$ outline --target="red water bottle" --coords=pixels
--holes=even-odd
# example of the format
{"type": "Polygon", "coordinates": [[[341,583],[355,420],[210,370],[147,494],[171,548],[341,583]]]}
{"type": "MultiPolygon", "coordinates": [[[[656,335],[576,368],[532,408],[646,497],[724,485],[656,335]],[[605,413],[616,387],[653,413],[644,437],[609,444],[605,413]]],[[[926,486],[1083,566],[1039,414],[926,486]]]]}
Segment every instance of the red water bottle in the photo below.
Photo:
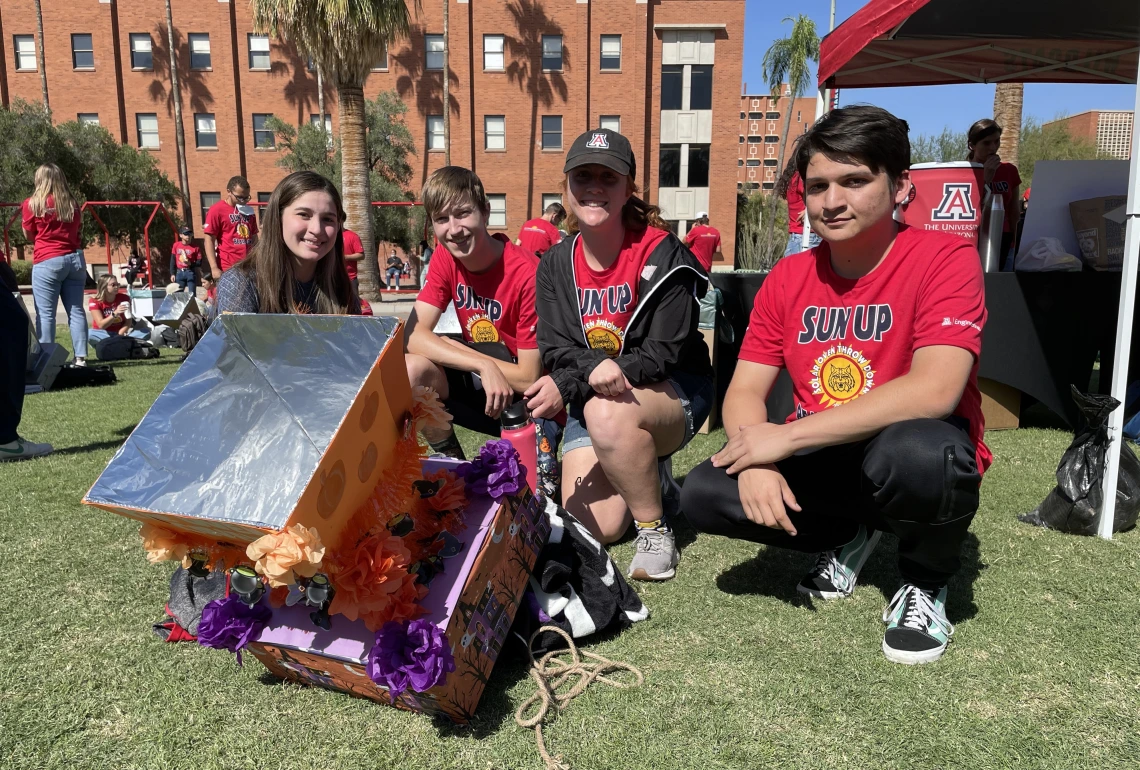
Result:
{"type": "Polygon", "coordinates": [[[537,442],[536,427],[523,400],[519,400],[505,409],[500,415],[501,431],[501,438],[510,442],[519,454],[521,464],[525,467],[527,481],[532,492],[537,494],[537,442]]]}

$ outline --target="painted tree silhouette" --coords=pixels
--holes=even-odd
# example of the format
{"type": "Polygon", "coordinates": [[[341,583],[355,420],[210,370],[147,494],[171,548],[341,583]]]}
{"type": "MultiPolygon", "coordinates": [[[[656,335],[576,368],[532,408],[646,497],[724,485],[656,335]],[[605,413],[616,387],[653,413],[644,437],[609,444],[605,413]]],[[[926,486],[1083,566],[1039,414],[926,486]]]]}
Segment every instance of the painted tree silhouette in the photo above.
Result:
{"type": "MultiPolygon", "coordinates": [[[[426,70],[425,53],[423,46],[416,44],[392,56],[399,70],[404,73],[397,78],[396,91],[405,103],[415,103],[417,116],[426,121],[427,115],[443,115],[443,72],[426,70]]],[[[408,37],[412,41],[424,41],[426,29],[419,25],[412,25],[408,37]]],[[[421,184],[426,181],[429,157],[425,142],[425,150],[422,163],[421,184]]],[[[458,99],[453,95],[449,95],[450,112],[458,116],[460,109],[458,99]]],[[[449,83],[457,87],[460,82],[455,72],[448,70],[449,83]]]]}

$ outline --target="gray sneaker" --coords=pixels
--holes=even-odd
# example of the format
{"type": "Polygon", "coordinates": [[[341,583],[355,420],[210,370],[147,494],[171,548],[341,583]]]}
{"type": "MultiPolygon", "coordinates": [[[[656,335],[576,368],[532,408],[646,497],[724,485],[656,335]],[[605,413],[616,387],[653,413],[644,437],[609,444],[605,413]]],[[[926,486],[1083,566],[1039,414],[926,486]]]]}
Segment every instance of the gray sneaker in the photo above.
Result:
{"type": "Polygon", "coordinates": [[[0,446],[0,461],[11,461],[28,459],[47,455],[53,452],[52,444],[31,442],[19,437],[14,441],[0,446]]]}
{"type": "Polygon", "coordinates": [[[671,530],[639,529],[635,542],[636,552],[627,572],[629,578],[646,581],[663,581],[675,577],[675,568],[679,561],[680,555],[676,547],[674,534],[671,530]]]}

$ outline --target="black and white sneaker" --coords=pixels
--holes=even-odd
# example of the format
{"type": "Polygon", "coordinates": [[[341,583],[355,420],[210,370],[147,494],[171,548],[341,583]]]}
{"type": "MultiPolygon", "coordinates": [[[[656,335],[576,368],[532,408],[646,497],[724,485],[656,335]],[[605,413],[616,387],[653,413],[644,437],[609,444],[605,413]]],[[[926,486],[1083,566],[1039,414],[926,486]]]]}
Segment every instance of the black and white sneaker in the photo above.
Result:
{"type": "Polygon", "coordinates": [[[936,591],[926,591],[913,584],[904,583],[894,596],[883,614],[883,619],[888,625],[882,646],[883,653],[889,660],[909,665],[932,662],[940,658],[946,649],[955,628],[948,620],[945,612],[947,589],[945,585],[936,591]]]}
{"type": "Polygon", "coordinates": [[[838,599],[850,596],[856,584],[859,573],[881,537],[881,532],[868,530],[866,526],[861,525],[857,534],[851,542],[839,549],[820,553],[815,566],[800,582],[796,588],[799,593],[823,599],[838,599]]]}

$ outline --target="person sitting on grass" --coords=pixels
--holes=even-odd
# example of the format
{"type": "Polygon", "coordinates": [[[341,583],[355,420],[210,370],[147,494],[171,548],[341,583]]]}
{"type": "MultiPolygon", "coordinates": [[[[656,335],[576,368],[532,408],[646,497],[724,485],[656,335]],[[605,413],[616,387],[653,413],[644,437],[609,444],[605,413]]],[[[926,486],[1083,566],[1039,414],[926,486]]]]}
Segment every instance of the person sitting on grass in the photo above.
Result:
{"type": "MultiPolygon", "coordinates": [[[[467,168],[452,166],[435,171],[422,189],[422,199],[438,244],[407,324],[405,349],[408,376],[412,386],[429,386],[437,392],[456,423],[485,434],[499,435],[499,414],[533,384],[542,371],[536,338],[535,279],[539,259],[516,246],[501,234],[490,235],[486,227],[491,208],[480,179],[467,168]],[[437,335],[433,331],[449,303],[453,305],[462,331],[462,341],[437,335]]],[[[435,452],[455,457],[463,455],[453,430],[423,435],[435,452]]]]}
{"type": "Polygon", "coordinates": [[[341,229],[345,216],[339,193],[333,183],[316,172],[300,171],[286,176],[275,188],[265,209],[263,233],[249,256],[224,272],[218,281],[217,312],[353,315],[359,314],[359,306],[352,289],[345,266],[341,229]]]}
{"type": "Polygon", "coordinates": [[[568,153],[564,168],[569,231],[577,234],[551,247],[542,258],[537,277],[538,340],[544,366],[550,371],[525,392],[530,410],[538,417],[552,417],[567,408],[562,475],[564,506],[602,543],[615,542],[634,524],[637,531],[636,553],[628,569],[632,579],[665,580],[674,576],[679,557],[662,498],[672,508],[677,497],[669,457],[689,442],[709,414],[713,393],[709,353],[698,326],[697,296],[707,290],[707,274],[690,250],[667,230],[659,209],[637,198],[635,158],[628,139],[616,132],[600,128],[577,137],[568,153]]]}
{"type": "Polygon", "coordinates": [[[87,305],[91,316],[91,328],[88,333],[89,344],[93,346],[113,335],[128,336],[141,340],[150,340],[149,333],[135,327],[129,298],[117,278],[110,274],[101,274],[98,280],[95,293],[87,305]]]}
{"type": "Polygon", "coordinates": [[[887,625],[882,650],[889,660],[910,664],[934,661],[944,653],[954,628],[946,616],[947,584],[960,568],[960,549],[978,505],[980,477],[993,458],[983,441],[984,423],[976,377],[986,314],[981,266],[977,249],[958,236],[909,228],[894,221],[893,212],[910,194],[910,147],[906,122],[877,107],[855,106],[832,111],[803,135],[795,160],[804,182],[807,217],[824,241],[820,246],[778,261],[759,290],[723,409],[728,445],[686,476],[681,504],[696,530],[803,552],[820,552],[814,567],[799,583],[798,592],[822,599],[850,597],[862,567],[884,531],[897,535],[902,583],[882,616],[887,625]],[[765,402],[782,368],[790,374],[795,409],[785,424],[769,424],[765,402]]]}

